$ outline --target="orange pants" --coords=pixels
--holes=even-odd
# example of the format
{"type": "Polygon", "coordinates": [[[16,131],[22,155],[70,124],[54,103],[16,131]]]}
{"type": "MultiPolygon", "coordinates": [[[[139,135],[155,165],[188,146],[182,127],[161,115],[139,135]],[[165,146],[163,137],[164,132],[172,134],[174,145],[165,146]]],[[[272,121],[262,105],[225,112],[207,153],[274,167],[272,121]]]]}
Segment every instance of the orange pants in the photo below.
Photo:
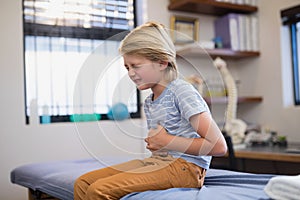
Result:
{"type": "Polygon", "coordinates": [[[203,184],[206,172],[206,170],[194,164],[188,162],[180,158],[176,159],[170,156],[165,157],[157,156],[153,156],[142,160],[135,160],[93,171],[83,175],[76,180],[74,187],[74,200],[95,200],[114,199],[118,199],[132,192],[140,192],[150,190],[162,190],[170,188],[201,188],[203,184]]]}

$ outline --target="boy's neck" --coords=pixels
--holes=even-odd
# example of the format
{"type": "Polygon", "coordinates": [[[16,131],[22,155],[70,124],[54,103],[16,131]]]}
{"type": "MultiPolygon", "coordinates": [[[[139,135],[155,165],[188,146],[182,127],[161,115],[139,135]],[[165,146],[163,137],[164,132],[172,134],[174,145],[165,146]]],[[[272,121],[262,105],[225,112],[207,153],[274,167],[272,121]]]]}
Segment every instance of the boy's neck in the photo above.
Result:
{"type": "Polygon", "coordinates": [[[158,83],[153,87],[151,89],[153,93],[152,101],[153,100],[154,100],[158,98],[162,93],[170,82],[164,81],[162,81],[158,83]]]}

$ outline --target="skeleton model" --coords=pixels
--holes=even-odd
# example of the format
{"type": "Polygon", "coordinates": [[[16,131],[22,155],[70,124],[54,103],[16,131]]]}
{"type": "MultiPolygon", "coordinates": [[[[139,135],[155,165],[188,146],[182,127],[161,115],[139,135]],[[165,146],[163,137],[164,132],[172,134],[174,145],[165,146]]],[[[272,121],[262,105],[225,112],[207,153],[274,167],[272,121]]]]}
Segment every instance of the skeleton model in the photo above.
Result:
{"type": "Polygon", "coordinates": [[[236,118],[237,108],[237,102],[238,98],[237,93],[237,88],[235,82],[228,69],[227,70],[227,65],[225,61],[218,57],[214,60],[214,64],[215,66],[220,72],[224,81],[227,90],[228,100],[226,116],[224,129],[228,135],[232,136],[232,141],[234,144],[238,144],[242,143],[245,136],[245,133],[247,126],[245,122],[241,120],[236,118]]]}
{"type": "Polygon", "coordinates": [[[202,78],[198,77],[200,76],[194,75],[192,75],[186,78],[186,80],[194,86],[198,91],[202,96],[203,94],[203,82],[202,78]]]}

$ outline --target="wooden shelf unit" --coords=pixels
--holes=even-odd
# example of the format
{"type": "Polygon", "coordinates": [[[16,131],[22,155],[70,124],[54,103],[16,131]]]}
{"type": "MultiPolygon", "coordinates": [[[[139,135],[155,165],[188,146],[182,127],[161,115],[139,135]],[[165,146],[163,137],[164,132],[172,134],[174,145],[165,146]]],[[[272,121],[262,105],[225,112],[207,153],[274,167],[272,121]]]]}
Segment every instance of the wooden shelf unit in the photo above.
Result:
{"type": "MultiPolygon", "coordinates": [[[[220,16],[230,13],[237,13],[250,14],[258,11],[258,8],[255,6],[239,4],[235,4],[227,2],[221,2],[213,0],[172,0],[167,8],[171,11],[175,11],[190,12],[201,14],[220,16]]],[[[210,56],[214,58],[219,56],[226,59],[238,59],[252,57],[256,57],[260,55],[260,52],[256,51],[234,51],[230,49],[205,49],[206,51],[200,48],[195,48],[191,47],[193,48],[188,48],[184,50],[180,50],[182,51],[177,54],[184,55],[193,54],[204,55],[208,53],[210,56]]]]}
{"type": "MultiPolygon", "coordinates": [[[[167,8],[171,11],[181,11],[181,12],[202,14],[218,16],[222,16],[229,13],[234,13],[249,14],[254,13],[258,11],[258,7],[249,5],[235,4],[227,2],[222,2],[214,0],[171,0],[167,8]]],[[[225,59],[240,59],[247,58],[256,57],[260,56],[260,52],[256,51],[236,51],[229,49],[203,49],[198,45],[190,44],[192,45],[181,46],[177,51],[177,57],[192,56],[204,56],[210,55],[213,59],[219,56],[225,59]]],[[[249,96],[245,97],[238,97],[238,104],[245,103],[258,103],[263,101],[263,98],[259,96],[249,96]]],[[[221,104],[227,103],[228,100],[227,97],[205,97],[206,103],[210,104],[214,103],[221,104]]]]}
{"type": "Polygon", "coordinates": [[[193,55],[197,56],[201,55],[206,56],[204,55],[209,55],[213,58],[220,57],[227,59],[239,59],[252,57],[256,57],[260,55],[260,52],[254,51],[236,51],[229,49],[204,49],[200,47],[189,47],[180,49],[177,51],[177,55],[182,56],[187,56],[185,55],[193,56],[193,55]]]}
{"type": "Polygon", "coordinates": [[[213,0],[171,0],[170,5],[169,3],[168,9],[172,11],[180,11],[187,12],[200,13],[204,14],[221,16],[230,13],[243,13],[247,14],[256,12],[259,9],[255,6],[238,4],[236,4],[225,2],[220,2],[213,0]]]}

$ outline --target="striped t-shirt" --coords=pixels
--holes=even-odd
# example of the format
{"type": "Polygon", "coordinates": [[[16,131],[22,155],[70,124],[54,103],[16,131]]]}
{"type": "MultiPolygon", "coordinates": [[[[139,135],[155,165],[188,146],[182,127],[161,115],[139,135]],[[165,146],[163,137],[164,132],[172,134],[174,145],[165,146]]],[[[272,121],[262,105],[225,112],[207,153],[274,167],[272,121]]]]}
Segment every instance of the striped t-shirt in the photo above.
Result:
{"type": "MultiPolygon", "coordinates": [[[[147,124],[148,128],[156,128],[158,124],[162,125],[168,132],[170,134],[183,137],[190,138],[196,138],[200,137],[198,133],[194,130],[189,121],[189,118],[194,115],[204,112],[210,112],[208,106],[199,93],[193,86],[185,81],[180,79],[176,79],[169,84],[162,93],[157,99],[153,100],[153,94],[149,95],[145,100],[144,110],[147,120],[147,124]]],[[[203,168],[208,169],[211,161],[211,156],[196,156],[174,151],[169,151],[169,154],[175,157],[180,157],[203,168]]]]}

